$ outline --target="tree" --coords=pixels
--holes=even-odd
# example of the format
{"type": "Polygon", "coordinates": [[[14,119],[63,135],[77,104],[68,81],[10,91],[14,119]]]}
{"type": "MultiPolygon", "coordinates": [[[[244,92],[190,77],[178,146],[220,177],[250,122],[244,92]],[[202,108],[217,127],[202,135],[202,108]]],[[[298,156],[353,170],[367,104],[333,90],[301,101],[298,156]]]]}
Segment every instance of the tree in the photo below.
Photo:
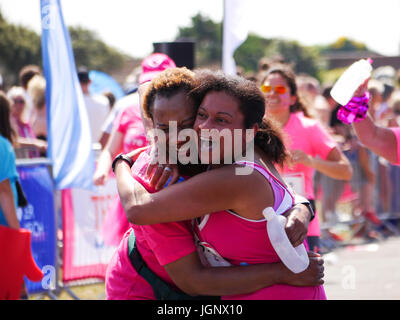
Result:
{"type": "Polygon", "coordinates": [[[262,58],[266,55],[265,50],[271,44],[272,40],[266,39],[255,34],[251,33],[246,40],[236,51],[234,55],[235,62],[242,67],[246,71],[251,71],[255,72],[257,70],[258,64],[261,58],[262,58]]]}
{"type": "Polygon", "coordinates": [[[127,56],[121,53],[117,50],[109,46],[101,40],[99,38],[96,33],[92,31],[79,26],[77,27],[69,27],[69,31],[76,63],[76,67],[84,66],[92,70],[97,70],[111,73],[112,71],[119,70],[125,63],[127,56]]]}
{"type": "Polygon", "coordinates": [[[320,49],[321,53],[342,52],[360,51],[364,51],[368,50],[367,46],[363,43],[350,39],[346,37],[340,37],[334,42],[333,43],[326,46],[322,46],[320,49]]]}
{"type": "MultiPolygon", "coordinates": [[[[29,64],[33,64],[42,66],[41,43],[41,38],[36,32],[26,27],[12,24],[6,21],[0,10],[0,71],[6,80],[8,85],[16,84],[18,81],[18,74],[22,67],[29,64]]],[[[109,46],[98,37],[95,32],[79,27],[70,27],[69,29],[75,60],[78,67],[83,65],[90,69],[98,70],[109,73],[117,71],[123,67],[128,57],[120,52],[116,49],[109,46]]]]}
{"type": "Polygon", "coordinates": [[[222,23],[217,23],[199,13],[191,18],[191,25],[187,27],[179,27],[176,40],[189,39],[195,42],[195,57],[197,66],[203,67],[210,64],[221,63],[222,49],[222,23]]]}
{"type": "Polygon", "coordinates": [[[0,11],[0,69],[3,75],[7,75],[8,82],[13,83],[17,81],[19,72],[22,67],[29,64],[41,65],[41,45],[40,36],[33,31],[25,27],[9,24],[4,18],[0,11]]]}
{"type": "MultiPolygon", "coordinates": [[[[270,57],[280,55],[284,57],[286,61],[295,63],[296,72],[305,72],[317,77],[319,66],[319,55],[318,51],[311,48],[305,47],[294,41],[290,41],[275,39],[267,39],[251,32],[246,40],[236,51],[234,57],[237,65],[242,67],[245,72],[256,72],[259,60],[264,56],[270,57]]],[[[196,42],[196,57],[197,65],[201,67],[213,64],[221,64],[222,54],[222,23],[217,23],[199,13],[191,18],[191,26],[185,27],[180,27],[178,33],[177,40],[190,38],[196,42]]]]}
{"type": "Polygon", "coordinates": [[[314,77],[318,77],[318,73],[321,66],[321,62],[319,52],[315,47],[307,47],[302,45],[296,41],[283,40],[279,39],[274,39],[266,49],[264,54],[267,56],[273,56],[280,55],[284,58],[285,62],[291,63],[294,65],[294,69],[296,73],[305,73],[310,75],[314,77]]]}

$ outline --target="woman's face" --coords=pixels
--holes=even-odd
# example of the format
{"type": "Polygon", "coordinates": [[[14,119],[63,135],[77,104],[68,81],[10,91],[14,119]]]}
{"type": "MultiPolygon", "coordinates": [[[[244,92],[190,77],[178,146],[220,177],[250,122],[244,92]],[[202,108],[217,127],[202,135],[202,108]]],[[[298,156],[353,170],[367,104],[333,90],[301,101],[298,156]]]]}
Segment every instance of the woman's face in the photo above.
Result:
{"type": "Polygon", "coordinates": [[[224,158],[232,161],[234,153],[242,152],[244,147],[240,150],[235,150],[235,146],[238,141],[235,138],[234,129],[241,129],[241,131],[236,131],[242,134],[241,138],[243,143],[239,146],[243,146],[244,119],[244,115],[239,111],[239,102],[233,97],[224,92],[211,91],[207,94],[203,100],[198,110],[194,128],[199,138],[199,155],[202,163],[215,164],[224,163],[224,158]],[[230,136],[233,139],[224,138],[226,135],[230,136]],[[214,136],[211,130],[215,132],[214,136]]]}
{"type": "MultiPolygon", "coordinates": [[[[166,141],[163,142],[168,151],[170,140],[173,138],[169,135],[171,127],[172,132],[176,131],[177,135],[182,129],[192,128],[195,120],[195,108],[193,102],[189,99],[186,98],[186,93],[182,92],[179,92],[171,97],[156,96],[154,102],[152,110],[153,118],[154,128],[163,131],[165,135],[166,141]],[[173,127],[176,126],[176,130],[173,127]]],[[[185,143],[185,141],[177,141],[176,150],[178,150],[181,145],[185,143]]]]}
{"type": "Polygon", "coordinates": [[[11,99],[11,115],[18,119],[21,118],[23,112],[25,107],[25,98],[22,96],[16,96],[11,99]]]}
{"type": "Polygon", "coordinates": [[[296,96],[292,96],[286,79],[277,73],[271,73],[264,81],[263,85],[268,88],[268,92],[263,92],[265,97],[266,105],[266,113],[272,114],[277,114],[286,113],[290,112],[290,106],[294,104],[296,100],[296,96]]]}

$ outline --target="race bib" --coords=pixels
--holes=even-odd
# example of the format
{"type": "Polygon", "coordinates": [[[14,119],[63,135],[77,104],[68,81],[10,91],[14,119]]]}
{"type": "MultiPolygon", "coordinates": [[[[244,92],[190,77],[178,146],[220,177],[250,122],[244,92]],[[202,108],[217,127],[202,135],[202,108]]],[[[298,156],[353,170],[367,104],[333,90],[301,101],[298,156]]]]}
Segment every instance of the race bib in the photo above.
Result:
{"type": "Polygon", "coordinates": [[[306,197],[305,186],[305,178],[303,172],[298,172],[300,173],[286,173],[283,177],[284,180],[286,184],[298,194],[303,196],[306,197]]]}
{"type": "Polygon", "coordinates": [[[225,267],[233,265],[230,263],[221,256],[209,243],[202,241],[201,242],[198,238],[196,234],[195,236],[195,240],[198,253],[200,257],[200,259],[203,265],[207,267],[225,267]]]}

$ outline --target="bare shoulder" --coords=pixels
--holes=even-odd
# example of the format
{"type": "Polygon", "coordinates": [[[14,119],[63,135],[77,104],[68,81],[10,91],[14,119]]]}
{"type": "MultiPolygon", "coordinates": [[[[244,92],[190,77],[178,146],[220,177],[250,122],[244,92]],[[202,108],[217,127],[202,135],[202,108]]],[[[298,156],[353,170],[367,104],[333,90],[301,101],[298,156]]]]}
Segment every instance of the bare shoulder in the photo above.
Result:
{"type": "Polygon", "coordinates": [[[233,165],[215,170],[215,177],[224,180],[230,196],[236,198],[232,203],[233,207],[231,209],[241,216],[245,218],[258,220],[263,218],[262,211],[265,207],[273,206],[274,202],[274,197],[272,187],[264,175],[254,168],[240,164],[233,165]],[[216,170],[220,170],[218,174],[216,170]]]}

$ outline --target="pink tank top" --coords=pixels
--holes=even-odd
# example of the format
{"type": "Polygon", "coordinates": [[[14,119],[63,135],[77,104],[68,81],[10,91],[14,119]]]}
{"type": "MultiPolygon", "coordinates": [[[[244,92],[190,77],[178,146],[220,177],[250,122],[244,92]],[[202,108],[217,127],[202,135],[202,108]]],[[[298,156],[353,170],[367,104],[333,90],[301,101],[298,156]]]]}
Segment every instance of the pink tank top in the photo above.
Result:
{"type": "MultiPolygon", "coordinates": [[[[275,263],[280,261],[268,238],[265,219],[257,220],[246,219],[228,210],[207,214],[195,228],[201,241],[207,242],[224,258],[233,265],[271,263],[275,263]]],[[[298,287],[286,285],[276,285],[248,294],[222,297],[223,299],[247,300],[249,299],[262,300],[279,299],[277,300],[296,299],[326,299],[323,286],[311,287],[298,287]]],[[[277,178],[273,176],[270,172],[263,167],[257,164],[249,162],[239,162],[238,164],[249,166],[253,168],[263,175],[271,186],[274,193],[274,208],[277,214],[282,214],[292,207],[294,203],[293,197],[277,178]]],[[[308,247],[305,241],[306,249],[308,247]]]]}

